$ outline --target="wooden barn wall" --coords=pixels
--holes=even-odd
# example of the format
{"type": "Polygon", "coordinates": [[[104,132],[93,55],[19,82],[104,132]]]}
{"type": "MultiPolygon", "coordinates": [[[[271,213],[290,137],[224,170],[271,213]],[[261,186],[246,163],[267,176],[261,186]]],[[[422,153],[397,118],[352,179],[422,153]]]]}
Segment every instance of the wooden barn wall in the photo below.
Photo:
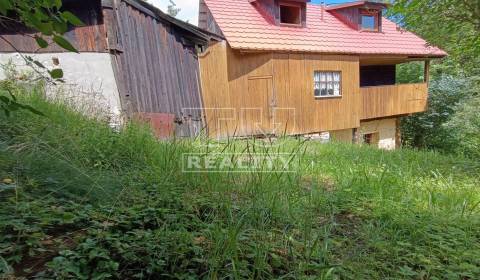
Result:
{"type": "Polygon", "coordinates": [[[243,54],[230,48],[225,42],[214,44],[201,59],[202,83],[205,108],[220,108],[216,110],[206,110],[207,121],[210,135],[222,137],[269,133],[303,134],[344,129],[358,127],[360,123],[361,97],[359,93],[359,58],[355,56],[343,56],[308,54],[278,53],[259,53],[243,54]],[[342,71],[342,98],[314,98],[313,72],[317,70],[332,71],[342,71]]]}
{"type": "MultiPolygon", "coordinates": [[[[83,1],[69,1],[63,4],[63,9],[70,11],[79,17],[86,25],[82,27],[76,27],[70,26],[68,32],[64,35],[79,52],[107,52],[105,27],[103,22],[101,9],[99,0],[85,0],[83,1]]],[[[0,27],[0,34],[5,40],[0,40],[0,52],[14,52],[16,51],[9,43],[14,45],[17,50],[21,52],[31,53],[35,52],[39,53],[66,52],[65,50],[55,44],[50,44],[49,48],[39,49],[38,45],[33,37],[36,33],[18,24],[12,24],[8,22],[4,22],[0,27]],[[10,43],[5,42],[6,40],[10,43]]]]}
{"type": "Polygon", "coordinates": [[[120,86],[120,94],[123,106],[130,116],[140,113],[162,113],[172,115],[176,122],[175,130],[176,136],[190,136],[198,134],[202,128],[201,111],[202,105],[200,90],[198,59],[194,47],[183,44],[181,31],[169,23],[158,20],[139,11],[135,8],[120,0],[114,0],[114,13],[108,9],[104,10],[106,20],[115,23],[116,31],[109,27],[110,33],[117,34],[117,39],[109,35],[109,41],[112,49],[116,49],[114,59],[114,66],[120,86]]]}

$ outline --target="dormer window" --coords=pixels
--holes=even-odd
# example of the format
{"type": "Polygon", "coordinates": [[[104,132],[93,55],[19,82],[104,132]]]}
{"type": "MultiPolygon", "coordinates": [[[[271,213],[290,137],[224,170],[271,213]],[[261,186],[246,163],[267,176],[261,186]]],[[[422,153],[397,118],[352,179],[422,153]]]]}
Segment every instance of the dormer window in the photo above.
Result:
{"type": "Polygon", "coordinates": [[[280,26],[290,27],[295,28],[299,28],[306,27],[307,9],[307,3],[312,0],[248,0],[258,11],[260,14],[273,24],[280,26]]]}
{"type": "Polygon", "coordinates": [[[356,30],[370,32],[382,32],[382,16],[383,10],[387,8],[390,4],[376,1],[355,1],[355,2],[333,5],[326,7],[326,11],[327,11],[342,21],[351,28],[356,30]]]}
{"type": "Polygon", "coordinates": [[[302,18],[301,7],[293,4],[281,4],[279,5],[280,13],[280,24],[293,25],[301,26],[302,24],[302,18]]]}
{"type": "Polygon", "coordinates": [[[378,10],[374,10],[360,9],[360,29],[365,31],[369,31],[378,32],[379,30],[379,12],[378,10]]]}
{"type": "Polygon", "coordinates": [[[367,15],[362,15],[361,22],[361,29],[364,30],[375,31],[375,16],[367,15]]]}

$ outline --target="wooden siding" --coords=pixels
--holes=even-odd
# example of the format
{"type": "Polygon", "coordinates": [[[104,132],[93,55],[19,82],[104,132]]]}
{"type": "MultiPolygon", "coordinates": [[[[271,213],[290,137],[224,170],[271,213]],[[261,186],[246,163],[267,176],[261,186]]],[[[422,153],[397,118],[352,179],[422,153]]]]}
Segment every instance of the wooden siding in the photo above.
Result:
{"type": "Polygon", "coordinates": [[[428,90],[428,85],[425,83],[418,83],[416,84],[408,84],[396,85],[382,86],[366,87],[360,88],[360,93],[362,97],[362,110],[361,119],[370,119],[409,114],[425,111],[427,106],[428,90]]]}
{"type": "MultiPolygon", "coordinates": [[[[79,52],[107,52],[106,43],[106,34],[99,0],[86,0],[84,1],[70,1],[65,3],[63,8],[70,11],[79,17],[86,25],[82,27],[76,27],[70,26],[68,32],[64,35],[79,52]]],[[[33,37],[36,33],[18,24],[4,23],[0,27],[0,35],[3,39],[0,42],[0,52],[14,52],[16,51],[9,43],[14,45],[18,51],[28,53],[35,53],[68,52],[55,44],[51,43],[49,47],[44,49],[39,49],[38,45],[33,37]],[[10,43],[5,42],[6,40],[10,43]]]]}
{"type": "Polygon", "coordinates": [[[360,122],[359,67],[358,57],[352,56],[319,55],[313,54],[263,53],[241,53],[230,48],[224,41],[211,46],[205,55],[200,59],[202,78],[202,84],[205,107],[210,108],[206,112],[210,135],[221,137],[250,135],[259,133],[247,121],[253,119],[262,120],[261,126],[265,134],[273,133],[302,134],[358,127],[360,122]],[[342,75],[342,97],[332,98],[314,98],[314,91],[313,72],[318,71],[340,71],[342,75]],[[254,110],[245,111],[253,107],[257,109],[257,115],[252,115],[254,110]],[[261,80],[260,84],[251,84],[255,80],[261,80]],[[266,116],[270,121],[269,125],[265,124],[266,116]]]}
{"type": "Polygon", "coordinates": [[[204,109],[209,136],[233,135],[232,131],[236,131],[236,123],[232,121],[236,118],[234,110],[233,100],[230,99],[229,90],[230,86],[228,80],[228,72],[226,46],[226,42],[222,41],[211,45],[205,53],[200,56],[200,69],[202,85],[202,93],[204,105],[204,109]]]}
{"type": "Polygon", "coordinates": [[[357,30],[359,29],[359,25],[360,19],[359,14],[358,7],[349,7],[351,8],[347,8],[338,10],[329,11],[331,13],[351,28],[357,30]]]}
{"type": "Polygon", "coordinates": [[[166,21],[161,21],[140,11],[126,2],[119,0],[113,0],[113,9],[104,8],[105,20],[110,23],[108,37],[109,47],[113,54],[113,62],[116,73],[123,108],[129,116],[139,113],[163,113],[175,115],[176,131],[176,136],[190,136],[198,134],[202,128],[202,106],[199,83],[198,62],[195,46],[186,44],[181,30],[166,21]]]}

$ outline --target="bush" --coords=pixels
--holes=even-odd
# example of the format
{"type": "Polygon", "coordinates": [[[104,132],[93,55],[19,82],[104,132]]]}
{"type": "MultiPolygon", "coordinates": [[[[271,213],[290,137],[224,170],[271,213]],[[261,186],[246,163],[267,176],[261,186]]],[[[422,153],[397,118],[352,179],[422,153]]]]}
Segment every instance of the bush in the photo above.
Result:
{"type": "Polygon", "coordinates": [[[455,150],[459,153],[475,159],[480,159],[480,95],[465,100],[456,106],[455,113],[451,119],[446,123],[444,127],[451,132],[455,141],[455,150]]]}
{"type": "Polygon", "coordinates": [[[431,81],[429,90],[428,109],[426,112],[416,114],[403,118],[401,124],[403,145],[411,147],[439,150],[445,152],[454,152],[456,148],[456,140],[451,130],[444,125],[454,116],[457,104],[461,102],[466,98],[472,95],[472,86],[469,80],[465,79],[461,79],[449,76],[442,76],[431,81]]]}

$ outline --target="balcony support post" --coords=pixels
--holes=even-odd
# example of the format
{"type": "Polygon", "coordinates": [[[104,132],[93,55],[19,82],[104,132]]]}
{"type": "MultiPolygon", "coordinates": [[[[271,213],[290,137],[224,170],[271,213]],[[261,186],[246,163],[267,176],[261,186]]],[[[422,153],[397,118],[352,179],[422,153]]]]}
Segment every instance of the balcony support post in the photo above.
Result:
{"type": "Polygon", "coordinates": [[[427,85],[429,84],[430,76],[430,60],[426,60],[425,62],[424,69],[424,82],[428,84],[427,85]]]}

